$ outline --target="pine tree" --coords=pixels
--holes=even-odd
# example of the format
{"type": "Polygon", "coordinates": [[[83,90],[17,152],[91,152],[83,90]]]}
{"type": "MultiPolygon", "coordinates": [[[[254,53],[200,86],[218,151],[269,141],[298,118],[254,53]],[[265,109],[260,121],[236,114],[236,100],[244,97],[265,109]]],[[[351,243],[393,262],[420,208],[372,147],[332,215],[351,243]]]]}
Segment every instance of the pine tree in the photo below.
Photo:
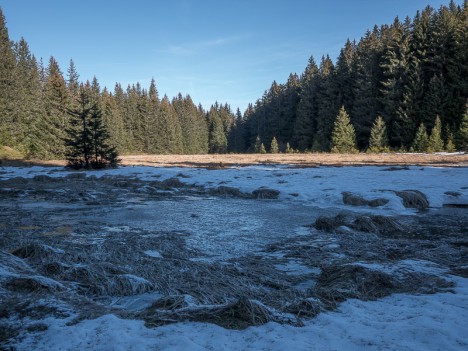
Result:
{"type": "Polygon", "coordinates": [[[357,153],[356,138],[355,130],[350,120],[349,116],[345,110],[344,105],[340,110],[336,118],[334,125],[334,129],[332,135],[332,153],[357,153]]]}
{"type": "Polygon", "coordinates": [[[42,89],[39,77],[37,63],[34,57],[30,53],[28,45],[22,37],[21,39],[15,46],[15,50],[17,63],[15,73],[16,81],[15,108],[12,112],[15,122],[13,125],[15,129],[14,135],[16,140],[15,147],[22,151],[27,158],[40,158],[45,159],[50,157],[49,150],[49,145],[52,144],[52,135],[58,133],[53,133],[53,126],[46,116],[42,96],[42,89]]]}
{"type": "Polygon", "coordinates": [[[182,136],[182,132],[179,119],[178,119],[173,107],[169,100],[166,94],[161,101],[159,110],[160,124],[159,128],[161,135],[161,153],[177,154],[181,154],[183,151],[182,136]]]}
{"type": "Polygon", "coordinates": [[[68,76],[67,83],[68,90],[71,97],[76,97],[79,93],[79,75],[77,71],[73,60],[71,58],[69,65],[69,67],[67,71],[68,76]]]}
{"type": "Polygon", "coordinates": [[[259,149],[259,153],[262,154],[266,154],[266,150],[264,145],[262,142],[259,149]]]}
{"type": "Polygon", "coordinates": [[[270,149],[270,153],[277,153],[279,152],[279,148],[278,143],[275,137],[274,136],[271,142],[270,149]]]}
{"type": "Polygon", "coordinates": [[[291,147],[289,142],[287,142],[285,152],[289,154],[289,153],[293,153],[294,151],[291,147]]]}
{"type": "Polygon", "coordinates": [[[217,103],[211,107],[207,117],[209,126],[209,152],[218,154],[227,152],[227,141],[222,120],[219,111],[219,107],[217,103]]]}
{"type": "Polygon", "coordinates": [[[467,102],[466,106],[462,121],[459,129],[457,133],[456,140],[457,149],[460,151],[468,151],[468,104],[467,102]]]}
{"type": "Polygon", "coordinates": [[[304,72],[301,79],[301,85],[300,100],[297,107],[297,117],[295,122],[293,140],[293,145],[302,151],[311,147],[314,135],[317,129],[316,122],[318,110],[318,104],[317,100],[318,96],[317,77],[319,73],[319,69],[315,62],[315,61],[312,55],[309,60],[309,63],[304,72]]]}
{"type": "Polygon", "coordinates": [[[117,153],[114,147],[108,144],[109,135],[102,122],[102,114],[97,102],[93,100],[89,83],[85,86],[81,85],[79,89],[78,101],[75,108],[68,111],[71,117],[71,127],[67,129],[67,137],[65,138],[66,154],[66,159],[69,166],[76,169],[85,168],[103,168],[107,166],[116,166],[119,162],[117,153]]]}
{"type": "Polygon", "coordinates": [[[51,122],[51,128],[53,135],[50,147],[50,151],[53,156],[60,158],[64,156],[65,152],[63,141],[65,137],[65,132],[69,127],[69,115],[66,113],[70,105],[68,90],[58,64],[54,57],[50,57],[49,64],[47,70],[47,76],[44,91],[45,108],[48,120],[51,122]]]}
{"type": "Polygon", "coordinates": [[[442,132],[441,121],[439,116],[437,116],[435,120],[435,123],[430,135],[428,142],[428,152],[442,152],[444,149],[444,144],[442,138],[442,132]]]}
{"type": "Polygon", "coordinates": [[[0,146],[4,145],[15,146],[16,141],[14,139],[15,127],[16,127],[13,115],[15,106],[15,81],[14,77],[15,65],[15,58],[11,41],[10,41],[5,19],[2,11],[0,7],[0,146]]]}
{"type": "Polygon", "coordinates": [[[389,152],[388,143],[388,139],[387,135],[385,122],[381,116],[378,116],[375,121],[371,130],[368,152],[376,153],[385,152],[389,152]]]}
{"type": "Polygon", "coordinates": [[[421,123],[418,129],[414,140],[411,149],[412,152],[426,152],[428,148],[428,137],[426,128],[424,124],[425,123],[421,123]]]}

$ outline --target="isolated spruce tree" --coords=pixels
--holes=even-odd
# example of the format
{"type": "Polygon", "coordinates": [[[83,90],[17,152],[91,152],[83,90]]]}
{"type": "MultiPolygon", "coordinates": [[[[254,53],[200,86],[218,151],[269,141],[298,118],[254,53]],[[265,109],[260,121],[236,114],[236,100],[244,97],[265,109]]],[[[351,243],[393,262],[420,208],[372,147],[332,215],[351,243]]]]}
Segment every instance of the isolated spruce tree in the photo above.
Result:
{"type": "Polygon", "coordinates": [[[357,153],[355,129],[351,123],[349,116],[345,110],[344,105],[340,110],[336,118],[334,125],[334,129],[332,135],[332,153],[357,153]]]}
{"type": "Polygon", "coordinates": [[[279,152],[279,148],[278,143],[275,137],[274,136],[271,142],[270,149],[270,153],[277,153],[279,152]]]}
{"type": "Polygon", "coordinates": [[[67,137],[65,138],[66,158],[68,166],[77,169],[84,168],[88,169],[92,168],[96,169],[111,166],[116,166],[119,162],[117,153],[114,147],[108,144],[109,135],[102,122],[102,113],[99,106],[96,101],[92,100],[89,83],[85,86],[81,85],[79,91],[78,100],[75,106],[69,111],[71,127],[67,129],[67,137]]]}
{"type": "Polygon", "coordinates": [[[461,151],[468,151],[468,103],[467,103],[463,117],[462,122],[458,131],[456,138],[457,149],[461,151]]]}
{"type": "Polygon", "coordinates": [[[431,152],[442,152],[444,149],[444,144],[442,139],[442,135],[441,121],[439,116],[437,116],[435,122],[434,126],[431,132],[428,143],[428,151],[431,152]]]}
{"type": "Polygon", "coordinates": [[[388,152],[389,148],[388,147],[388,139],[387,135],[385,122],[381,116],[378,116],[375,121],[372,127],[369,142],[369,147],[368,152],[377,153],[384,152],[388,152]]]}
{"type": "Polygon", "coordinates": [[[426,152],[428,148],[428,138],[426,128],[424,124],[425,123],[421,123],[418,129],[414,140],[411,149],[412,152],[426,152]]]}

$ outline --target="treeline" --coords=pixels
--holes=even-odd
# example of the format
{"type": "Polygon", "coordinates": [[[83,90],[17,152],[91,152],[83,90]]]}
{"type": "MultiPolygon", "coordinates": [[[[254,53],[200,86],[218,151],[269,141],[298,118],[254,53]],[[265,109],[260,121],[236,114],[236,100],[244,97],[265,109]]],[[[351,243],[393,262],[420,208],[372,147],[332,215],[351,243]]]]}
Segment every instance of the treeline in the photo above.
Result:
{"type": "Polygon", "coordinates": [[[181,154],[222,153],[227,152],[231,130],[235,117],[229,106],[216,103],[206,112],[200,105],[195,105],[190,96],[179,95],[171,100],[166,96],[160,99],[154,79],[146,90],[139,83],[123,88],[118,82],[112,92],[101,88],[96,77],[90,82],[81,83],[72,59],[65,75],[53,56],[45,66],[42,60],[38,61],[30,51],[27,42],[23,39],[16,43],[10,41],[4,17],[0,8],[0,146],[9,146],[32,158],[63,158],[66,154],[66,146],[67,132],[72,126],[74,110],[80,99],[80,86],[84,87],[98,107],[105,128],[110,136],[109,140],[119,153],[177,153],[181,154]]]}
{"type": "Polygon", "coordinates": [[[125,88],[117,83],[112,91],[100,87],[97,79],[82,84],[72,59],[65,75],[53,57],[45,64],[31,53],[25,40],[14,43],[9,38],[4,16],[0,8],[0,146],[10,146],[28,157],[41,158],[63,158],[66,153],[65,141],[73,119],[73,112],[79,98],[80,85],[84,86],[95,101],[105,129],[109,134],[109,142],[120,153],[179,153],[190,154],[240,152],[266,152],[323,151],[340,150],[333,139],[338,115],[346,113],[350,121],[349,130],[353,130],[353,150],[407,150],[424,151],[433,149],[429,135],[439,134],[444,144],[460,150],[468,150],[468,114],[466,107],[468,92],[468,9],[466,0],[461,8],[452,2],[436,11],[429,6],[412,19],[406,18],[402,23],[398,18],[390,25],[376,26],[357,42],[347,41],[335,64],[327,54],[317,64],[312,56],[302,75],[291,74],[285,84],[273,83],[268,91],[242,114],[238,108],[235,114],[228,104],[216,103],[207,111],[192,101],[191,97],[180,94],[171,100],[166,96],[160,98],[154,79],[146,89],[138,83],[125,88]],[[377,123],[385,133],[378,137],[383,140],[381,146],[370,145],[372,126],[377,123]]]}
{"type": "Polygon", "coordinates": [[[275,137],[280,150],[286,151],[288,145],[300,151],[330,151],[332,147],[332,134],[336,118],[341,107],[348,113],[355,130],[359,150],[368,150],[372,125],[380,115],[386,126],[389,145],[392,149],[409,150],[413,145],[416,134],[421,124],[425,133],[430,134],[434,127],[438,115],[441,122],[443,139],[447,142],[453,134],[457,148],[466,150],[468,145],[467,133],[468,120],[462,125],[468,94],[468,16],[467,0],[461,8],[452,1],[438,10],[428,7],[411,19],[407,17],[403,22],[396,18],[392,24],[375,27],[361,38],[359,42],[346,41],[335,64],[328,55],[322,57],[318,65],[312,56],[302,75],[291,74],[285,84],[273,83],[260,99],[249,106],[242,119],[237,119],[234,129],[243,141],[236,150],[242,152],[255,150],[259,140],[268,147],[275,137]]]}

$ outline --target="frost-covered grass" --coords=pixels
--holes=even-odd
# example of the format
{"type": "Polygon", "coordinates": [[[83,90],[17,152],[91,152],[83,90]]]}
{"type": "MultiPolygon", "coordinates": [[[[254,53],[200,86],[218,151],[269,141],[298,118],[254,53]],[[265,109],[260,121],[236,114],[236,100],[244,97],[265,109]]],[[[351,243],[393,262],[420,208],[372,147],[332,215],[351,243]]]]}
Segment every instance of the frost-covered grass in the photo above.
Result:
{"type": "Polygon", "coordinates": [[[47,185],[34,192],[34,182],[27,183],[21,193],[14,186],[0,188],[5,197],[0,204],[6,215],[0,219],[0,293],[10,297],[18,291],[28,304],[48,293],[44,305],[63,306],[68,316],[49,313],[34,318],[28,314],[35,309],[21,303],[0,316],[20,329],[20,333],[13,346],[20,350],[352,350],[465,350],[468,346],[465,324],[468,319],[468,279],[452,275],[454,267],[465,271],[463,227],[451,236],[439,228],[407,229],[397,236],[358,232],[344,225],[330,234],[309,226],[320,213],[332,216],[342,211],[352,218],[363,213],[390,216],[425,226],[433,214],[443,219],[440,209],[447,203],[466,203],[468,198],[468,168],[413,167],[391,171],[383,167],[341,167],[293,168],[275,165],[214,169],[125,167],[97,172],[69,172],[62,168],[0,167],[0,180],[22,177],[30,179],[39,176],[37,181],[47,185]],[[241,330],[228,330],[213,324],[189,322],[183,320],[205,320],[196,314],[221,308],[241,296],[272,313],[274,322],[241,330]],[[227,199],[209,192],[220,186],[234,187],[246,195],[261,187],[280,190],[279,200],[227,199]],[[409,189],[421,191],[429,199],[430,211],[422,212],[406,208],[395,192],[409,189]],[[342,192],[351,192],[367,200],[384,199],[389,202],[379,207],[344,205],[342,192]],[[301,311],[290,312],[289,305],[300,301],[320,305],[318,317],[295,319],[301,311]],[[152,181],[162,182],[173,177],[193,187],[155,190],[152,181]],[[173,309],[143,310],[154,302],[174,301],[173,309]],[[64,178],[71,174],[102,178],[102,183],[91,180],[64,178]],[[147,327],[169,321],[178,323],[152,328],[147,327]],[[383,290],[377,292],[362,290],[360,285],[383,290]],[[67,183],[80,194],[67,194],[67,183]],[[342,298],[334,305],[324,298],[342,298]],[[54,186],[48,177],[63,179],[54,186]],[[440,242],[435,234],[440,232],[447,235],[440,242]],[[28,292],[36,282],[40,289],[28,292]],[[438,292],[430,295],[416,295],[421,292],[438,292]],[[320,295],[313,287],[321,283],[320,295]],[[379,300],[362,301],[347,297],[379,300]],[[322,276],[325,271],[339,275],[322,276]],[[428,281],[409,281],[414,277],[428,281]],[[5,218],[20,214],[23,218],[5,218]],[[401,293],[380,298],[396,291],[401,293]],[[330,296],[322,294],[329,288],[330,296]]]}
{"type": "Polygon", "coordinates": [[[300,328],[272,323],[239,331],[227,330],[212,324],[196,323],[180,323],[148,330],[142,321],[124,320],[112,315],[106,315],[97,319],[83,321],[73,326],[66,326],[67,320],[47,319],[48,330],[42,333],[32,334],[17,346],[17,350],[91,350],[96,351],[113,350],[117,351],[136,350],[284,350],[397,350],[401,351],[454,350],[465,350],[468,346],[468,337],[466,333],[466,322],[468,318],[468,279],[457,278],[455,292],[430,295],[414,296],[398,294],[377,301],[367,302],[356,300],[350,300],[342,304],[336,312],[323,313],[300,328]]]}

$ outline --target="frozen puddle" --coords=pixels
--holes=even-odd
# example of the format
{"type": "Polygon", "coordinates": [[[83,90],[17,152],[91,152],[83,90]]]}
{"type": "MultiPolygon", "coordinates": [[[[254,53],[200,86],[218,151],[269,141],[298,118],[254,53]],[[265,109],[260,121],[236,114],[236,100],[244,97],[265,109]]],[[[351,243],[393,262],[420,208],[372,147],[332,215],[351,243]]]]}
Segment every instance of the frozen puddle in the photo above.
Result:
{"type": "Polygon", "coordinates": [[[317,267],[311,268],[304,265],[298,260],[290,260],[287,263],[283,264],[279,264],[275,265],[275,268],[289,275],[296,276],[298,276],[310,274],[316,274],[316,275],[320,274],[321,270],[317,267]]]}
{"type": "MultiPolygon", "coordinates": [[[[145,206],[133,205],[122,208],[117,208],[100,219],[109,223],[109,231],[117,231],[111,228],[111,224],[116,222],[116,228],[129,227],[149,231],[177,232],[188,234],[185,238],[188,248],[201,252],[212,260],[221,260],[238,257],[257,252],[269,244],[300,235],[310,234],[310,228],[301,227],[313,221],[320,213],[300,204],[290,205],[286,208],[277,202],[225,198],[197,197],[188,197],[175,200],[152,201],[146,202],[145,206]]],[[[145,251],[146,256],[158,257],[162,254],[157,251],[145,251]]],[[[197,260],[206,261],[207,257],[202,257],[197,260]]]]}

